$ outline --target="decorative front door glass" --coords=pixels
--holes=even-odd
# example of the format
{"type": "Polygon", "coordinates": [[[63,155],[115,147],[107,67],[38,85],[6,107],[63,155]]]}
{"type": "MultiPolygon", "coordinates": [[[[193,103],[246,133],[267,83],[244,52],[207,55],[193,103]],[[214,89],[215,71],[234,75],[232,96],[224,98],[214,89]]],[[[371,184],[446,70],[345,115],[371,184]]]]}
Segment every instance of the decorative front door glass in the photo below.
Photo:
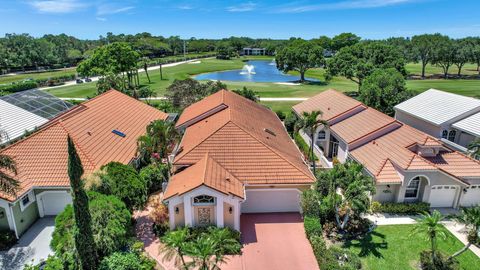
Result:
{"type": "Polygon", "coordinates": [[[199,207],[198,210],[198,222],[200,226],[207,225],[211,224],[211,208],[207,207],[199,207]]]}

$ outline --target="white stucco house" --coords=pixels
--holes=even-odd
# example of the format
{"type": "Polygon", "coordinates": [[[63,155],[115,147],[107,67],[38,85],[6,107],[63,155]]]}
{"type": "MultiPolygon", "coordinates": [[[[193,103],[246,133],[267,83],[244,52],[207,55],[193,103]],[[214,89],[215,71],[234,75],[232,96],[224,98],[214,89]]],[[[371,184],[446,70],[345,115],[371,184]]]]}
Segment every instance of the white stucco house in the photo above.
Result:
{"type": "Polygon", "coordinates": [[[227,226],[239,231],[241,215],[247,213],[300,212],[300,191],[310,188],[315,178],[302,158],[301,153],[291,139],[277,115],[267,108],[227,90],[222,90],[186,108],[178,120],[176,127],[183,133],[183,137],[173,157],[173,168],[175,173],[169,182],[164,194],[164,201],[168,204],[170,227],[215,225],[219,227],[227,226]]]}
{"type": "Polygon", "coordinates": [[[468,144],[477,138],[480,138],[480,100],[475,98],[463,96],[434,89],[430,89],[395,106],[395,118],[400,121],[443,141],[458,150],[465,151],[468,144]]]}
{"type": "MultiPolygon", "coordinates": [[[[472,206],[480,203],[480,162],[452,149],[449,145],[409,125],[369,107],[354,99],[334,90],[327,90],[293,107],[293,111],[301,118],[303,112],[319,111],[323,112],[321,118],[329,123],[328,127],[320,126],[314,136],[315,153],[319,156],[322,167],[331,168],[335,159],[342,163],[350,159],[363,164],[366,172],[374,179],[376,186],[376,193],[372,200],[383,202],[428,202],[433,207],[447,207],[472,206]]],[[[303,134],[303,138],[310,144],[309,134],[303,134]]]]}

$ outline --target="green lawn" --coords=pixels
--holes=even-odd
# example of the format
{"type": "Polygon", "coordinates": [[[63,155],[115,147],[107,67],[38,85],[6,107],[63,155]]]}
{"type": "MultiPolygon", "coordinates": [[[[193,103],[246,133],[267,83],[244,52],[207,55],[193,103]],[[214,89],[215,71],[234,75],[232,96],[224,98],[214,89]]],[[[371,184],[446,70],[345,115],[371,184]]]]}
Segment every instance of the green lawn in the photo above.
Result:
{"type": "MultiPolygon", "coordinates": [[[[400,270],[415,269],[419,259],[419,253],[429,247],[429,242],[419,235],[412,235],[412,230],[414,225],[392,225],[388,226],[379,226],[369,235],[360,241],[357,240],[345,243],[344,247],[349,249],[360,256],[365,269],[370,270],[396,269],[400,270]]],[[[480,260],[472,251],[468,251],[458,257],[457,258],[462,269],[469,270],[479,269],[480,260]]],[[[448,254],[452,254],[460,249],[463,245],[460,241],[447,231],[448,236],[446,240],[440,239],[438,241],[439,248],[448,254]]]]}
{"type": "Polygon", "coordinates": [[[274,101],[276,102],[268,101],[263,101],[260,103],[270,108],[273,112],[281,111],[285,113],[287,113],[291,112],[293,106],[299,103],[301,101],[274,101]]]}
{"type": "Polygon", "coordinates": [[[75,68],[67,68],[65,69],[52,71],[44,72],[30,73],[26,74],[12,75],[4,75],[0,76],[0,84],[4,84],[11,83],[16,81],[20,81],[31,78],[34,79],[47,79],[51,77],[55,77],[75,74],[76,72],[75,68]]]}
{"type": "MultiPolygon", "coordinates": [[[[416,75],[420,76],[421,74],[421,63],[407,63],[406,68],[407,72],[412,75],[416,75]]],[[[462,75],[477,75],[478,73],[476,64],[472,64],[468,63],[469,64],[465,64],[462,68],[462,75]]],[[[443,69],[440,67],[433,65],[428,64],[430,65],[427,65],[425,71],[425,75],[430,76],[428,75],[442,74],[443,76],[443,69]]],[[[449,70],[449,74],[453,75],[457,75],[458,71],[458,70],[457,66],[453,65],[449,70]]]]}

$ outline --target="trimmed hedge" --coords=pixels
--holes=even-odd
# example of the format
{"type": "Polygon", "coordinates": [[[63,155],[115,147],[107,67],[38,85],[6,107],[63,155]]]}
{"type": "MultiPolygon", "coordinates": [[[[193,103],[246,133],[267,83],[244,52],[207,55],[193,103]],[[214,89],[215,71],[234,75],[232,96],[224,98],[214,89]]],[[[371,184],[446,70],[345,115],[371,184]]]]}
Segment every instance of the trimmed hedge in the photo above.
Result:
{"type": "Polygon", "coordinates": [[[295,142],[299,148],[300,150],[309,161],[313,160],[318,161],[318,159],[314,153],[311,153],[310,148],[310,147],[304,140],[298,132],[294,134],[294,138],[295,142]]]}
{"type": "Polygon", "coordinates": [[[422,202],[416,203],[388,203],[372,202],[371,207],[371,211],[374,213],[380,213],[403,214],[417,214],[427,212],[429,212],[430,208],[430,204],[422,202]]]}
{"type": "Polygon", "coordinates": [[[38,85],[36,81],[24,81],[26,82],[21,82],[4,85],[0,85],[0,92],[13,93],[36,88],[38,87],[38,85]]]}
{"type": "Polygon", "coordinates": [[[64,82],[71,81],[76,79],[76,74],[68,74],[70,75],[65,75],[53,77],[51,77],[47,79],[37,79],[35,80],[39,86],[43,87],[44,86],[53,86],[63,84],[64,82]]]}

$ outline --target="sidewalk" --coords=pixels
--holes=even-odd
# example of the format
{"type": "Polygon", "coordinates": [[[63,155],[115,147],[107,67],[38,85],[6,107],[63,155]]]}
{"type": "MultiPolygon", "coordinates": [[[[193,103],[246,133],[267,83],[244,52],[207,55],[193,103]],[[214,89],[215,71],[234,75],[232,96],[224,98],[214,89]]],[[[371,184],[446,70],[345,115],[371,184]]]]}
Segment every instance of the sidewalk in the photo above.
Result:
{"type": "MultiPolygon", "coordinates": [[[[370,220],[379,226],[386,225],[395,225],[414,224],[418,222],[416,221],[422,217],[418,215],[414,216],[391,215],[391,214],[378,213],[376,214],[370,214],[363,216],[370,220]]],[[[465,226],[462,224],[457,223],[451,220],[445,220],[441,222],[449,232],[450,232],[459,240],[464,244],[468,244],[467,237],[467,232],[465,226]]],[[[473,245],[468,248],[475,254],[480,258],[480,248],[473,245]]],[[[444,215],[451,214],[455,212],[450,209],[437,209],[444,215]]]]}

